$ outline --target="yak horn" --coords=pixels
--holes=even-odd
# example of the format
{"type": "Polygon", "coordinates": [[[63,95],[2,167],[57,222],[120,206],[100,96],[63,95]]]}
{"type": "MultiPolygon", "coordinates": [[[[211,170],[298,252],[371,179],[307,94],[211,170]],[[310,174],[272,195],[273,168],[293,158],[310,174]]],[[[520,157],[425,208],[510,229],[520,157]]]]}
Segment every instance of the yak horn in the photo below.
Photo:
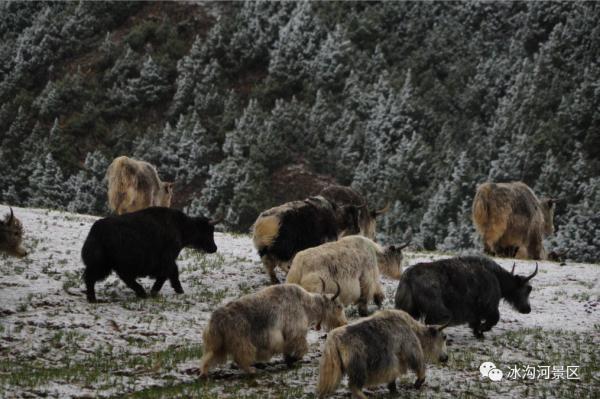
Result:
{"type": "Polygon", "coordinates": [[[451,320],[448,320],[448,321],[439,327],[438,326],[438,331],[442,331],[443,330],[449,326],[451,322],[451,320]]]}
{"type": "Polygon", "coordinates": [[[375,215],[380,215],[385,213],[389,211],[390,207],[390,202],[388,201],[384,207],[385,208],[383,208],[379,210],[375,210],[375,215]]]}
{"type": "Polygon", "coordinates": [[[534,272],[529,276],[524,280],[527,281],[528,281],[537,275],[538,271],[538,264],[536,261],[536,268],[534,272]]]}
{"type": "Polygon", "coordinates": [[[209,220],[209,224],[214,226],[223,221],[224,220],[224,216],[220,216],[215,219],[213,219],[209,220]]]}
{"type": "Polygon", "coordinates": [[[401,250],[409,246],[410,244],[410,242],[410,241],[403,244],[400,245],[400,246],[396,248],[397,250],[401,250]]]}
{"type": "Polygon", "coordinates": [[[511,275],[514,275],[515,268],[516,266],[516,262],[514,262],[513,265],[511,272],[511,275]]]}
{"type": "Polygon", "coordinates": [[[9,207],[10,211],[10,217],[7,223],[7,225],[11,226],[10,225],[12,224],[14,218],[14,214],[12,208],[13,207],[9,207]]]}
{"type": "Polygon", "coordinates": [[[322,291],[323,295],[325,293],[326,285],[326,284],[323,278],[320,277],[320,278],[322,285],[322,291]]]}
{"type": "Polygon", "coordinates": [[[331,300],[334,301],[337,299],[341,291],[341,288],[338,282],[336,281],[335,283],[337,287],[337,290],[334,296],[333,296],[331,300]]]}

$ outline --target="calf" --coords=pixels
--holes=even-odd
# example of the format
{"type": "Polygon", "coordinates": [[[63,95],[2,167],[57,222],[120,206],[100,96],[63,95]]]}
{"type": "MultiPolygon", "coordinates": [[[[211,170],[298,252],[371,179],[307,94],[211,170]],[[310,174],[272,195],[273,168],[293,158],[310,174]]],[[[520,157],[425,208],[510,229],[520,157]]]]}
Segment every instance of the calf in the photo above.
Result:
{"type": "Polygon", "coordinates": [[[337,299],[339,292],[333,296],[311,294],[296,284],[283,284],[265,288],[256,293],[244,296],[217,309],[213,313],[203,335],[204,354],[201,360],[201,374],[206,375],[211,367],[226,361],[228,355],[232,355],[235,362],[247,373],[255,373],[252,363],[269,360],[274,354],[283,353],[285,362],[290,366],[305,355],[308,349],[306,337],[309,326],[314,325],[319,329],[321,324],[328,328],[333,328],[346,324],[343,306],[337,299]]]}
{"type": "Polygon", "coordinates": [[[120,214],[132,212],[149,207],[154,206],[170,207],[173,194],[173,183],[161,181],[154,166],[146,162],[133,159],[124,156],[120,156],[111,163],[107,171],[108,191],[109,206],[115,213],[120,214]]]}
{"type": "Polygon", "coordinates": [[[358,217],[360,230],[360,234],[374,241],[376,230],[376,217],[386,212],[389,208],[389,204],[382,209],[378,210],[368,208],[366,200],[360,193],[351,187],[335,185],[331,185],[321,191],[320,195],[339,206],[353,205],[358,207],[359,212],[358,217]]]}
{"type": "Polygon", "coordinates": [[[349,234],[357,234],[360,230],[358,224],[358,208],[352,205],[340,207],[321,196],[315,196],[302,201],[292,201],[268,210],[261,213],[253,225],[253,242],[270,277],[272,284],[279,283],[274,270],[278,266],[286,270],[296,253],[307,248],[314,247],[329,241],[335,241],[341,236],[349,234]]]}
{"type": "Polygon", "coordinates": [[[416,318],[424,317],[427,324],[448,322],[452,325],[468,323],[477,338],[483,338],[483,332],[489,331],[499,320],[499,300],[504,299],[514,308],[521,313],[530,313],[529,295],[532,289],[529,281],[537,274],[538,265],[532,274],[526,277],[514,275],[514,266],[510,273],[489,258],[475,256],[470,256],[439,260],[429,263],[418,263],[404,272],[400,280],[395,299],[396,308],[404,310],[416,318]]]}
{"type": "Polygon", "coordinates": [[[319,378],[317,393],[321,398],[334,392],[339,385],[344,374],[349,376],[348,384],[354,398],[367,398],[362,391],[363,387],[387,383],[390,391],[396,392],[396,378],[406,373],[409,368],[418,376],[414,387],[419,388],[424,382],[426,374],[425,362],[446,362],[448,358],[446,351],[446,337],[442,330],[447,326],[431,325],[424,325],[402,311],[390,309],[380,311],[367,318],[332,331],[328,335],[320,362],[319,378]]]}
{"type": "Polygon", "coordinates": [[[509,256],[525,259],[546,259],[546,254],[542,242],[544,237],[554,233],[553,219],[555,204],[555,200],[548,198],[539,199],[527,185],[521,182],[512,182],[510,183],[484,183],[478,187],[473,202],[472,216],[475,227],[483,239],[485,252],[492,255],[509,256]]]}
{"type": "Polygon", "coordinates": [[[357,304],[360,316],[367,316],[367,304],[374,301],[380,309],[385,296],[380,283],[380,272],[394,279],[399,279],[402,271],[402,249],[408,244],[397,247],[393,246],[383,248],[366,237],[358,236],[346,236],[337,241],[323,244],[319,246],[300,251],[294,258],[287,277],[287,282],[299,284],[309,291],[320,293],[322,288],[321,279],[326,282],[325,292],[333,293],[335,281],[341,286],[340,300],[346,306],[350,304],[357,304]]]}
{"type": "Polygon", "coordinates": [[[132,213],[100,219],[94,223],[83,246],[82,257],[85,267],[83,278],[86,285],[88,302],[96,302],[95,283],[106,278],[114,270],[127,286],[134,290],[138,297],[146,298],[146,291],[135,279],[139,277],[148,276],[156,279],[150,294],[156,295],[168,278],[176,293],[183,293],[179,278],[178,268],[175,261],[183,247],[188,247],[214,254],[217,249],[214,239],[214,222],[202,217],[188,217],[182,211],[166,208],[153,207],[132,213]]]}
{"type": "Polygon", "coordinates": [[[21,258],[27,255],[26,250],[22,247],[23,231],[22,223],[14,215],[12,208],[10,208],[10,215],[6,215],[4,221],[0,220],[0,252],[4,252],[10,255],[21,258]]]}

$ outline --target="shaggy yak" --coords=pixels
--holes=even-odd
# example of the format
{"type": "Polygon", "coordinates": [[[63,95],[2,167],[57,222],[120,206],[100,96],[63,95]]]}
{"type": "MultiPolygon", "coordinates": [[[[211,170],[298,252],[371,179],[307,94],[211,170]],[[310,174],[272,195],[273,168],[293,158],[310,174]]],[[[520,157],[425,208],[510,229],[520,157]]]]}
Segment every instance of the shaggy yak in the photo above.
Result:
{"type": "Polygon", "coordinates": [[[549,198],[539,199],[527,185],[521,182],[513,182],[511,183],[484,183],[479,186],[474,198],[472,213],[473,221],[477,230],[483,239],[485,252],[490,255],[513,256],[523,259],[546,259],[546,253],[542,242],[544,237],[554,233],[553,218],[556,200],[549,198]]]}
{"type": "Polygon", "coordinates": [[[274,270],[278,266],[287,271],[290,263],[296,253],[307,248],[314,247],[326,242],[337,240],[342,235],[357,234],[360,230],[358,224],[358,208],[352,205],[340,207],[321,196],[315,196],[302,201],[292,201],[265,211],[261,213],[253,225],[253,242],[273,284],[279,283],[274,270]]]}
{"type": "Polygon", "coordinates": [[[150,294],[156,295],[168,278],[176,293],[183,293],[179,278],[178,268],[175,261],[182,249],[189,247],[212,254],[218,250],[214,240],[214,224],[218,223],[203,217],[188,217],[181,211],[168,208],[152,207],[132,213],[100,219],[94,223],[83,246],[82,257],[85,267],[84,276],[88,302],[96,302],[95,283],[106,278],[114,270],[127,286],[133,290],[138,297],[146,298],[146,291],[135,279],[139,277],[149,276],[156,279],[150,294]]]}
{"type": "Polygon", "coordinates": [[[210,368],[227,360],[227,356],[231,355],[239,367],[248,373],[255,373],[252,363],[268,361],[274,354],[283,353],[286,364],[290,366],[303,357],[309,348],[306,339],[308,328],[314,324],[318,330],[322,324],[330,329],[346,324],[343,305],[336,299],[339,292],[333,296],[309,293],[297,284],[283,284],[265,288],[256,293],[246,295],[215,310],[212,315],[203,335],[203,341],[205,353],[201,360],[201,375],[207,375],[210,368]]]}
{"type": "Polygon", "coordinates": [[[27,255],[26,250],[22,247],[23,231],[22,223],[14,215],[12,208],[10,208],[10,214],[5,216],[4,221],[0,220],[0,252],[4,252],[10,255],[22,258],[27,255]]]}
{"type": "Polygon", "coordinates": [[[107,172],[109,205],[112,210],[119,215],[132,212],[153,206],[171,207],[174,183],[161,181],[154,166],[146,162],[132,159],[125,156],[119,156],[110,164],[107,172]]]}
{"type": "Polygon", "coordinates": [[[425,380],[426,374],[425,362],[445,362],[449,359],[446,350],[446,336],[442,331],[446,326],[422,324],[403,311],[389,309],[380,311],[369,317],[343,327],[337,328],[328,334],[320,362],[319,379],[317,391],[320,398],[333,393],[339,385],[344,374],[348,374],[348,384],[354,398],[367,399],[361,388],[383,384],[388,384],[389,391],[396,392],[396,379],[411,369],[416,375],[415,387],[419,388],[425,380]]]}
{"type": "Polygon", "coordinates": [[[489,258],[475,256],[467,256],[440,260],[432,262],[417,264],[407,269],[401,276],[395,299],[396,308],[404,310],[416,319],[424,317],[426,324],[447,323],[454,325],[468,323],[476,338],[483,338],[483,332],[488,331],[498,323],[500,316],[498,308],[501,299],[505,300],[520,313],[526,314],[531,312],[529,297],[532,287],[528,282],[537,274],[538,266],[529,277],[514,275],[514,267],[510,273],[489,258]]]}
{"type": "Polygon", "coordinates": [[[322,190],[319,194],[331,202],[339,206],[353,205],[358,207],[359,214],[358,215],[360,231],[360,234],[372,240],[375,240],[376,226],[376,217],[388,211],[389,209],[389,204],[382,209],[378,210],[368,208],[366,200],[359,192],[347,186],[331,185],[322,190]]]}
{"type": "Polygon", "coordinates": [[[373,302],[380,308],[384,299],[384,294],[380,282],[380,272],[394,279],[399,279],[402,271],[402,250],[407,244],[400,246],[391,246],[383,248],[368,238],[361,236],[346,236],[337,241],[327,243],[298,252],[294,258],[287,277],[287,282],[299,284],[309,291],[320,293],[322,289],[321,280],[326,282],[326,293],[332,293],[335,288],[335,282],[341,286],[340,300],[346,306],[350,304],[357,304],[360,316],[366,316],[368,303],[373,302]]]}

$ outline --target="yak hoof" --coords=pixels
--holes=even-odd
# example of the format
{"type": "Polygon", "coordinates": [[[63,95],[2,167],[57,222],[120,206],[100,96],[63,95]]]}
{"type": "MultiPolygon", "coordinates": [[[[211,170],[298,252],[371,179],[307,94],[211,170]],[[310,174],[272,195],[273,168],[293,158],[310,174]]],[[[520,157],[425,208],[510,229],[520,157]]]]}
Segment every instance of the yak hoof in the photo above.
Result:
{"type": "Polygon", "coordinates": [[[175,289],[175,293],[179,294],[183,294],[184,292],[184,290],[180,288],[181,289],[175,289]]]}
{"type": "Polygon", "coordinates": [[[484,340],[485,339],[484,334],[480,331],[475,331],[473,332],[475,337],[480,340],[484,340]]]}
{"type": "Polygon", "coordinates": [[[389,382],[387,388],[388,386],[388,390],[392,393],[396,393],[397,391],[396,380],[389,382]]]}
{"type": "Polygon", "coordinates": [[[136,296],[141,299],[146,299],[148,297],[147,293],[142,291],[143,292],[136,292],[136,296]]]}
{"type": "Polygon", "coordinates": [[[420,389],[423,384],[425,380],[424,378],[420,379],[417,379],[414,384],[414,388],[416,389],[420,389]]]}

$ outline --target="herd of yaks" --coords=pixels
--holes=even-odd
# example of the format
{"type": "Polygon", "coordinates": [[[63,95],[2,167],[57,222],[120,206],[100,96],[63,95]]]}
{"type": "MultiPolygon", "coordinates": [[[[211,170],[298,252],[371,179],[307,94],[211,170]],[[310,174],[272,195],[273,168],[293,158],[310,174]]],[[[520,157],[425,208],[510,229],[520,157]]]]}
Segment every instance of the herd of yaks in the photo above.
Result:
{"type": "MultiPolygon", "coordinates": [[[[283,354],[285,363],[291,367],[308,352],[307,333],[310,327],[329,329],[322,353],[317,391],[321,397],[334,393],[345,373],[354,397],[365,398],[362,388],[386,383],[391,391],[396,391],[396,378],[412,369],[417,377],[415,387],[420,387],[426,378],[425,362],[447,361],[445,327],[468,323],[477,339],[499,322],[499,300],[504,299],[520,313],[529,313],[530,280],[537,274],[538,268],[529,276],[520,276],[506,270],[486,256],[458,257],[413,265],[402,273],[404,244],[383,247],[374,242],[376,217],[387,210],[370,210],[363,196],[350,187],[330,186],[314,197],[286,203],[262,212],[253,225],[253,242],[270,277],[272,285],[219,307],[212,314],[203,334],[204,351],[200,368],[201,375],[207,375],[210,368],[231,358],[244,372],[255,373],[254,363],[267,361],[276,354],[283,354]],[[399,282],[395,297],[395,309],[381,309],[385,297],[380,281],[380,272],[399,282]],[[356,304],[361,319],[348,324],[344,308],[356,304]],[[286,283],[280,285],[275,272],[276,266],[287,272],[286,283]],[[380,310],[368,317],[368,303],[375,303],[380,310]]],[[[83,274],[88,302],[96,302],[95,283],[104,279],[113,271],[141,298],[148,295],[136,279],[145,276],[155,278],[150,295],[156,295],[168,279],[176,293],[183,293],[176,259],[183,248],[188,247],[209,253],[217,252],[213,227],[219,222],[205,217],[192,217],[170,207],[174,184],[161,181],[153,165],[120,156],[112,162],[107,172],[109,205],[117,215],[99,219],[92,226],[81,251],[85,269],[83,274]]],[[[508,183],[484,183],[478,187],[473,204],[473,222],[483,238],[485,253],[523,258],[544,259],[543,237],[553,232],[554,199],[540,199],[522,182],[508,183]]],[[[4,221],[0,221],[0,250],[19,257],[27,254],[22,246],[23,226],[10,210],[4,221]]]]}

